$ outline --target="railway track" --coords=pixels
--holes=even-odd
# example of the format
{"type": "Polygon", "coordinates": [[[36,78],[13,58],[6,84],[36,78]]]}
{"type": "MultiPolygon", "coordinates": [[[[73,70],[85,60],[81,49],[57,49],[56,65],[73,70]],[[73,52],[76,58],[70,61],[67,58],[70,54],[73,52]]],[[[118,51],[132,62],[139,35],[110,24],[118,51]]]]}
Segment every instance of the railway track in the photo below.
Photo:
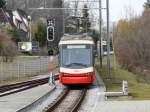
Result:
{"type": "Polygon", "coordinates": [[[84,98],[86,94],[87,89],[84,88],[80,89],[74,89],[66,88],[68,89],[64,89],[64,90],[60,96],[50,105],[48,105],[50,106],[43,111],[45,112],[76,112],[84,98]]]}
{"type": "MultiPolygon", "coordinates": [[[[14,84],[8,85],[0,86],[0,97],[15,93],[23,91],[37,86],[42,85],[47,83],[49,79],[49,77],[45,77],[47,78],[38,79],[24,82],[14,84]]],[[[58,80],[58,75],[57,75],[53,78],[56,80],[58,80]]]]}

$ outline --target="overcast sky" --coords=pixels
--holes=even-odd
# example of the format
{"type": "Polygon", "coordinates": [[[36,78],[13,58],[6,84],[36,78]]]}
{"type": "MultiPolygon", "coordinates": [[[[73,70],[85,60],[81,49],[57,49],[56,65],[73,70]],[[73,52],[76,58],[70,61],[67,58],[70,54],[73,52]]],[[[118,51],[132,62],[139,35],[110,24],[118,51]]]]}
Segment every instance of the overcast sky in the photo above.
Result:
{"type": "MultiPolygon", "coordinates": [[[[109,0],[110,4],[109,3],[110,7],[110,21],[113,22],[115,21],[116,23],[119,19],[123,18],[127,17],[125,16],[128,15],[128,12],[134,12],[135,15],[140,15],[142,12],[144,8],[143,7],[144,3],[148,0],[109,0]]],[[[88,7],[91,8],[98,8],[99,6],[99,2],[89,2],[89,3],[88,7]]],[[[93,17],[94,15],[95,17],[95,19],[98,20],[99,18],[99,11],[97,10],[91,10],[91,13],[95,14],[91,16],[93,17]]],[[[103,10],[102,15],[103,13],[103,20],[105,23],[106,19],[106,10],[103,10]]],[[[83,6],[83,3],[81,2],[79,1],[100,1],[98,0],[78,0],[80,4],[81,3],[82,4],[82,6],[79,6],[82,8],[83,6]]],[[[102,2],[102,7],[105,8],[106,8],[106,0],[101,0],[102,2]]],[[[72,0],[65,0],[68,1],[74,1],[72,0]]],[[[75,2],[71,2],[69,3],[73,3],[75,2]]]]}
{"type": "MultiPolygon", "coordinates": [[[[125,17],[126,13],[125,14],[127,7],[129,7],[133,10],[135,14],[139,14],[137,15],[141,14],[143,10],[143,6],[144,2],[148,1],[146,0],[110,0],[110,20],[112,21],[116,21],[120,19],[121,18],[125,17]]],[[[105,6],[104,2],[107,0],[102,0],[103,4],[103,6],[105,6]]],[[[103,13],[104,15],[104,10],[103,13]]]]}

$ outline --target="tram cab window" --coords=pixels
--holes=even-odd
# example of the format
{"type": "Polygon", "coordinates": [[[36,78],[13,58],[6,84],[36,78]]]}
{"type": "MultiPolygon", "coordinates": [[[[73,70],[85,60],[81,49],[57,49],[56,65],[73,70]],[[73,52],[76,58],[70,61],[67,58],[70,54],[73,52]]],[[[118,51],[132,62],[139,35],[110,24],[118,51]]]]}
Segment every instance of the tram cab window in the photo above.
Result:
{"type": "Polygon", "coordinates": [[[92,57],[93,57],[92,54],[93,56],[92,50],[92,46],[88,45],[63,45],[62,47],[61,62],[61,66],[65,67],[74,68],[80,68],[78,69],[85,67],[89,67],[93,64],[92,60],[93,62],[92,57]]]}

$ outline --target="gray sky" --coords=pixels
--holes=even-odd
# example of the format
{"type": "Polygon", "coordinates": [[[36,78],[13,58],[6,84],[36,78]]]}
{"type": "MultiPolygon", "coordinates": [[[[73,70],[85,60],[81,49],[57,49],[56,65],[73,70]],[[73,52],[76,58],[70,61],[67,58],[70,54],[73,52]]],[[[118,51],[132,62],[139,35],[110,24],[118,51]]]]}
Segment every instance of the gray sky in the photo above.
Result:
{"type": "MultiPolygon", "coordinates": [[[[144,3],[148,0],[109,0],[110,4],[110,21],[112,22],[117,21],[122,18],[125,18],[128,14],[130,12],[134,12],[133,15],[139,15],[141,14],[143,10],[143,7],[144,3]]],[[[97,20],[99,19],[99,11],[97,10],[91,10],[93,9],[89,10],[92,12],[90,13],[94,15],[91,16],[93,20],[97,20]],[[93,18],[94,16],[94,19],[93,18]]],[[[97,8],[99,7],[99,3],[97,2],[89,2],[88,7],[91,8],[97,8]]],[[[105,23],[106,19],[106,10],[103,10],[103,20],[105,23]]],[[[105,9],[106,5],[106,0],[101,0],[102,2],[102,7],[104,7],[105,9]]],[[[80,0],[83,1],[99,1],[97,0],[80,0]]],[[[81,3],[82,5],[80,7],[84,7],[82,6],[84,4],[78,0],[80,4],[81,3]]],[[[74,0],[65,0],[68,1],[76,1],[74,0]]],[[[70,2],[73,3],[75,2],[70,2]]]]}
{"type": "MultiPolygon", "coordinates": [[[[145,1],[148,1],[146,0],[110,0],[110,20],[112,21],[116,21],[120,19],[120,18],[124,18],[126,14],[125,11],[126,13],[127,7],[130,7],[134,13],[139,15],[140,14],[142,13],[143,9],[143,5],[145,1]]],[[[106,1],[107,0],[101,0],[104,2],[106,1]]],[[[103,6],[105,6],[105,5],[103,2],[103,6]]]]}

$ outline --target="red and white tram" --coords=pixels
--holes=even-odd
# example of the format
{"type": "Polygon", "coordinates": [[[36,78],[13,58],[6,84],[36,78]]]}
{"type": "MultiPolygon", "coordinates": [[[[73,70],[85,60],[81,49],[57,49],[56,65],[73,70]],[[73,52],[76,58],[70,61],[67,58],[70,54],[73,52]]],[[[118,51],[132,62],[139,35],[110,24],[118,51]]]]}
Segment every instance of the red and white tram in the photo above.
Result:
{"type": "Polygon", "coordinates": [[[94,43],[93,39],[89,36],[85,35],[64,35],[61,39],[59,43],[59,61],[60,63],[59,68],[60,66],[59,71],[60,72],[59,79],[60,83],[67,85],[78,84],[92,84],[94,80],[94,73],[95,75],[94,68],[94,43]]]}

